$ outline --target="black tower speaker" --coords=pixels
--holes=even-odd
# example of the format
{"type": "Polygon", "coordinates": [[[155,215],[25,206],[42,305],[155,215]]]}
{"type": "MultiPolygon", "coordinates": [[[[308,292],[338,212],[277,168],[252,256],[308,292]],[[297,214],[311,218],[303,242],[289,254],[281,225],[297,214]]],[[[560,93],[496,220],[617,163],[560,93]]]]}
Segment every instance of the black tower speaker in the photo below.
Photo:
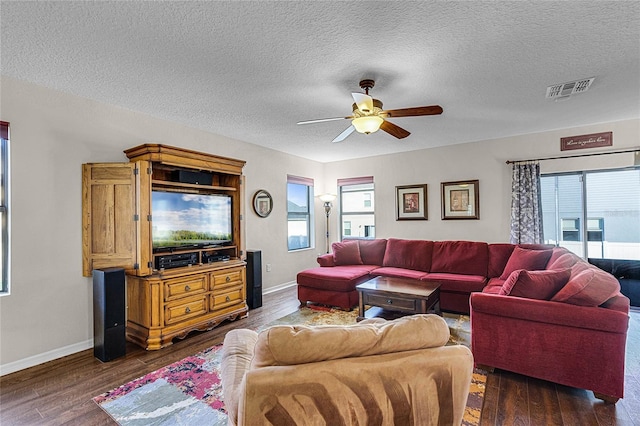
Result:
{"type": "Polygon", "coordinates": [[[261,250],[247,250],[247,271],[246,275],[247,287],[247,304],[250,309],[254,309],[262,306],[262,273],[261,250]]]}
{"type": "Polygon", "coordinates": [[[123,268],[106,268],[93,271],[93,297],[94,319],[94,356],[104,362],[126,355],[125,294],[125,274],[123,268]]]}

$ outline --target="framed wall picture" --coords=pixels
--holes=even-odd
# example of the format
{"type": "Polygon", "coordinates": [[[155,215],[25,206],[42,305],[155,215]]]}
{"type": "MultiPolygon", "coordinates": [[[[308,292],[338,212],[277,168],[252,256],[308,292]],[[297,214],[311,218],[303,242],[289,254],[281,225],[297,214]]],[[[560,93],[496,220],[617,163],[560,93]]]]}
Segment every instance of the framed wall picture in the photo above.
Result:
{"type": "Polygon", "coordinates": [[[254,194],[253,201],[253,208],[255,213],[259,216],[263,218],[267,217],[271,213],[273,206],[273,202],[270,193],[265,190],[259,190],[254,194]]]}
{"type": "Polygon", "coordinates": [[[441,183],[442,220],[455,219],[479,219],[479,180],[470,180],[468,181],[445,182],[441,183]]]}
{"type": "Polygon", "coordinates": [[[419,185],[414,185],[396,186],[397,197],[396,198],[396,220],[428,220],[427,197],[427,184],[421,184],[419,185]]]}

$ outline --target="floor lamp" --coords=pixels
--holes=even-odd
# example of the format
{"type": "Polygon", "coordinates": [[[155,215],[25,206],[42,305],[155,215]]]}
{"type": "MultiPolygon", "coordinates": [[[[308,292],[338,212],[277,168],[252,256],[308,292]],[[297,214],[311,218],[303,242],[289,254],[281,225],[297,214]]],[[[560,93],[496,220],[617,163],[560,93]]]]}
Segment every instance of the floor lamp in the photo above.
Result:
{"type": "Polygon", "coordinates": [[[324,194],[319,196],[320,200],[324,203],[324,207],[326,216],[326,253],[329,253],[330,249],[329,244],[329,218],[332,206],[332,201],[335,200],[336,196],[332,194],[324,194]]]}

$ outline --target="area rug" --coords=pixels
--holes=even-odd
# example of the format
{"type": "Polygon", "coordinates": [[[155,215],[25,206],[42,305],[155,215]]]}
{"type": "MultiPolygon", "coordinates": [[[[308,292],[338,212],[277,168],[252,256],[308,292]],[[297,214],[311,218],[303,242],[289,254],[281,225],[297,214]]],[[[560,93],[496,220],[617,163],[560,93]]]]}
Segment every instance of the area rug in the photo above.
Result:
{"type": "MultiPolygon", "coordinates": [[[[92,399],[121,426],[154,425],[188,425],[192,426],[207,425],[222,426],[227,424],[227,418],[222,397],[222,391],[220,379],[220,358],[222,345],[216,345],[201,352],[155,371],[92,399]]],[[[349,312],[317,306],[310,306],[296,311],[265,326],[298,324],[309,325],[334,324],[340,325],[356,323],[357,309],[349,312]]],[[[486,372],[475,369],[464,418],[463,426],[478,425],[483,402],[486,379],[486,372]]],[[[462,344],[470,346],[469,316],[452,315],[444,313],[444,318],[450,327],[451,335],[449,344],[462,344]]]]}

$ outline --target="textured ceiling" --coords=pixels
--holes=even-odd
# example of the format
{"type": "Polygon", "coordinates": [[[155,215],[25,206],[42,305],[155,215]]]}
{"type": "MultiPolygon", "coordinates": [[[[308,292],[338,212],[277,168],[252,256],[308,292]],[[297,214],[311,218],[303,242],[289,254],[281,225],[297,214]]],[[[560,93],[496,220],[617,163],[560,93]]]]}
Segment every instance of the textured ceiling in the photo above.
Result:
{"type": "Polygon", "coordinates": [[[480,2],[250,2],[43,2],[0,2],[0,70],[2,74],[273,149],[324,162],[433,147],[640,117],[640,1],[480,2]],[[392,121],[413,133],[400,141],[383,132],[367,135],[354,133],[342,143],[330,142],[350,124],[347,120],[299,126],[301,120],[350,115],[352,101],[351,92],[360,91],[358,83],[361,78],[374,78],[377,86],[370,92],[389,109],[438,104],[445,109],[441,116],[398,118],[392,121]],[[545,99],[546,86],[588,77],[596,78],[590,90],[561,103],[545,99]]]}

